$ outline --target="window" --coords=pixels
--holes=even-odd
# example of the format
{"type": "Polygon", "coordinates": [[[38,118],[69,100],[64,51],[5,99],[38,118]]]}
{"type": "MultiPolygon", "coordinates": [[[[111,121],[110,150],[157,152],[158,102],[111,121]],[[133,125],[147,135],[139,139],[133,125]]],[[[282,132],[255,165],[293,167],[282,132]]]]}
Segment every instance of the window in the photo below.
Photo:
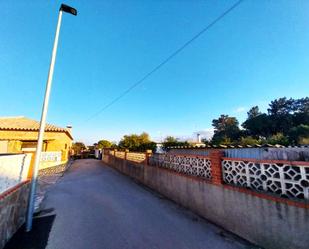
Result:
{"type": "Polygon", "coordinates": [[[23,141],[22,144],[22,151],[28,152],[33,151],[35,151],[36,150],[37,142],[31,141],[23,141]]]}

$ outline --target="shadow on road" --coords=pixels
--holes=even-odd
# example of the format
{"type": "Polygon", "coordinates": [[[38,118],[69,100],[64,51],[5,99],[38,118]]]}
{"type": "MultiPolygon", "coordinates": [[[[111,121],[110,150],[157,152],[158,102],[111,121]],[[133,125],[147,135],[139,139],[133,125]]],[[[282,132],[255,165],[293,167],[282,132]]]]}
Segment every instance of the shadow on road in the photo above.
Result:
{"type": "Polygon", "coordinates": [[[33,227],[30,233],[25,232],[25,225],[22,226],[14,235],[6,245],[3,249],[44,249],[47,245],[48,240],[51,229],[56,215],[52,215],[43,217],[33,219],[33,227]]]}

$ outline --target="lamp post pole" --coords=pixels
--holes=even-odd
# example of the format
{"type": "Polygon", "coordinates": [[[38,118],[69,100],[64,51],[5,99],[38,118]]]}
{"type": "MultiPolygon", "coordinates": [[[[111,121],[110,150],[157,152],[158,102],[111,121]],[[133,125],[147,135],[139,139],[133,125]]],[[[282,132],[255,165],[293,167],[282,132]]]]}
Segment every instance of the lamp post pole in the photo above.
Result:
{"type": "Polygon", "coordinates": [[[44,132],[46,123],[46,119],[48,108],[50,94],[55,63],[57,50],[58,42],[63,11],[76,15],[77,11],[69,6],[62,4],[59,11],[56,32],[54,42],[51,59],[47,82],[46,87],[44,101],[41,116],[40,125],[36,150],[34,163],[32,176],[30,190],[28,205],[27,215],[26,220],[26,230],[28,233],[32,228],[33,212],[34,214],[35,197],[37,181],[38,173],[43,142],[44,132]]]}

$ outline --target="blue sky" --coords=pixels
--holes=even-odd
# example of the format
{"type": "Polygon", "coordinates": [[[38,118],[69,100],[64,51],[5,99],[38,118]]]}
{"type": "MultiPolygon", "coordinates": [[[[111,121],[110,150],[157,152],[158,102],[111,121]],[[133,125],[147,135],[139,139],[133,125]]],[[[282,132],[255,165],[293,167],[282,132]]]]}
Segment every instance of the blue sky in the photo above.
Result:
{"type": "MultiPolygon", "coordinates": [[[[235,2],[230,0],[210,1],[151,1],[66,1],[79,10],[78,16],[64,15],[61,30],[47,122],[63,126],[72,124],[75,138],[90,144],[100,139],[118,140],[125,134],[147,132],[155,139],[168,135],[189,136],[196,131],[211,129],[211,120],[222,114],[236,116],[241,123],[246,117],[246,112],[252,105],[258,105],[265,112],[268,104],[273,99],[284,96],[296,98],[309,96],[309,1],[294,1],[290,0],[270,1],[245,0],[241,5],[188,47],[180,54],[123,98],[91,120],[86,120],[138,80],[235,2]]],[[[36,119],[40,118],[41,109],[60,1],[1,1],[0,6],[1,21],[0,26],[0,116],[25,116],[36,119]]]]}

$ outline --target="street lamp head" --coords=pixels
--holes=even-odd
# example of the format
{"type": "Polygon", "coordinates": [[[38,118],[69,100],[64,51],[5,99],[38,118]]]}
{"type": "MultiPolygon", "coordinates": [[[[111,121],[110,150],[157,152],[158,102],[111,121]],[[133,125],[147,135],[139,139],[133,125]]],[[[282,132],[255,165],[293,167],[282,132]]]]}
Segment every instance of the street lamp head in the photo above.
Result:
{"type": "Polygon", "coordinates": [[[76,16],[77,15],[77,11],[76,9],[64,4],[61,4],[61,6],[59,10],[59,11],[63,11],[71,14],[76,16]]]}

